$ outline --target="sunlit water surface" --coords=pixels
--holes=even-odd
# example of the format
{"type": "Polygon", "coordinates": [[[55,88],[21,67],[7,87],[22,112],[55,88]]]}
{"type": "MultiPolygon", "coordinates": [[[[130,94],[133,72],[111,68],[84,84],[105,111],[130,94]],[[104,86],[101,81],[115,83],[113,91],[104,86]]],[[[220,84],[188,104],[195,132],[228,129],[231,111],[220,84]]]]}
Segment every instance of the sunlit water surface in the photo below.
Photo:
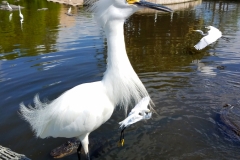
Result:
{"type": "MultiPolygon", "coordinates": [[[[126,159],[130,160],[143,159],[239,159],[240,142],[228,134],[224,128],[219,116],[222,106],[227,103],[240,107],[239,95],[240,85],[240,3],[228,1],[219,2],[209,1],[198,2],[168,7],[174,7],[175,11],[173,15],[151,11],[140,12],[130,17],[125,24],[125,38],[128,55],[133,67],[148,90],[155,104],[155,108],[159,115],[154,114],[151,120],[135,124],[126,130],[124,147],[118,148],[117,143],[120,133],[118,122],[125,118],[122,110],[116,109],[111,119],[90,135],[90,153],[92,159],[110,160],[114,159],[118,160],[126,159]],[[203,27],[212,25],[222,30],[224,39],[219,40],[202,51],[197,51],[192,47],[202,38],[199,34],[191,30],[200,29],[207,31],[203,27]]],[[[10,11],[0,11],[0,97],[0,144],[35,160],[50,159],[49,152],[54,148],[65,142],[65,138],[36,139],[28,124],[19,117],[19,103],[32,104],[33,96],[38,93],[43,101],[47,99],[52,100],[60,95],[65,91],[79,84],[100,80],[106,68],[106,58],[107,46],[104,33],[96,24],[91,14],[87,13],[83,8],[73,8],[74,16],[70,17],[64,14],[69,7],[47,2],[42,4],[30,3],[22,11],[25,17],[24,21],[21,26],[17,11],[13,12],[12,20],[9,19],[10,11]],[[48,11],[36,11],[42,7],[48,7],[48,11]]],[[[62,159],[78,159],[75,154],[62,159]]]]}

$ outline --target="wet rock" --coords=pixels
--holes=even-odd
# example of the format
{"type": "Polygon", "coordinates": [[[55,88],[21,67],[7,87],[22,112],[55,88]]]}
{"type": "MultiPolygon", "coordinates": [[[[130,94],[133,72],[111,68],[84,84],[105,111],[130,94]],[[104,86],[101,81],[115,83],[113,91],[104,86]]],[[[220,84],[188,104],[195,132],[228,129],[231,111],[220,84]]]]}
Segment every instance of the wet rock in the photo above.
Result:
{"type": "Polygon", "coordinates": [[[0,145],[0,159],[3,160],[31,160],[25,156],[26,155],[15,153],[17,152],[14,152],[8,148],[4,147],[0,145]]]}

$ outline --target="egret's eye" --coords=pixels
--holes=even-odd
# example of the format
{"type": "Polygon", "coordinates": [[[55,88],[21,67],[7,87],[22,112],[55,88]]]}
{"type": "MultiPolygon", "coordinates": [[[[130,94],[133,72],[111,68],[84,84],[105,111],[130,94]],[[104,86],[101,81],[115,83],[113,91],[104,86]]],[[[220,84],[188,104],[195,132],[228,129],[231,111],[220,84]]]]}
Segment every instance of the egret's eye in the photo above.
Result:
{"type": "Polygon", "coordinates": [[[140,116],[142,116],[142,113],[139,113],[140,116]]]}

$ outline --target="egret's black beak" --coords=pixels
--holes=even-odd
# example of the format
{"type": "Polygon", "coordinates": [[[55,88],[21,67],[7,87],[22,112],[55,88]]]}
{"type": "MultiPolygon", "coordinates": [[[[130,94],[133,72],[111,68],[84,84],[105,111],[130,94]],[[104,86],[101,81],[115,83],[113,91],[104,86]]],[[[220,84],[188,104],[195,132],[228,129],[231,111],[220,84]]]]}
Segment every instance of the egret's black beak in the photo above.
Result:
{"type": "Polygon", "coordinates": [[[161,11],[168,12],[173,12],[173,10],[169,8],[162,5],[149,2],[148,2],[144,0],[128,0],[126,1],[130,4],[134,4],[142,7],[149,8],[161,11]]]}

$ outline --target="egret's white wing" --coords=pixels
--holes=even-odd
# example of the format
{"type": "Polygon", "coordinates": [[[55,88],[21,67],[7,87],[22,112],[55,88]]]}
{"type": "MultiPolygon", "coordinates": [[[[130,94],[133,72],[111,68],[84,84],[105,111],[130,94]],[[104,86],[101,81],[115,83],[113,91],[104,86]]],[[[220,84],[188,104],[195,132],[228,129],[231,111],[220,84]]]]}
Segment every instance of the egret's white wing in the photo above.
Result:
{"type": "Polygon", "coordinates": [[[208,31],[208,35],[204,36],[194,47],[196,48],[194,49],[200,50],[206,47],[206,46],[211,44],[217,40],[222,36],[222,32],[220,31],[216,28],[212,26],[207,27],[211,30],[208,31]]]}
{"type": "Polygon", "coordinates": [[[35,108],[28,108],[21,104],[21,112],[26,120],[30,123],[37,136],[41,138],[52,137],[68,137],[66,138],[81,136],[78,134],[84,134],[93,131],[106,121],[111,115],[113,111],[113,105],[110,101],[105,93],[105,88],[101,82],[95,82],[91,83],[86,83],[75,87],[67,91],[59,97],[50,103],[41,103],[38,97],[34,98],[35,108]],[[96,97],[93,102],[92,97],[96,97]],[[95,88],[95,92],[91,91],[95,88]]]}
{"type": "Polygon", "coordinates": [[[206,37],[207,36],[203,37],[195,46],[194,45],[195,49],[200,50],[204,48],[208,45],[209,45],[209,43],[206,37]]]}

